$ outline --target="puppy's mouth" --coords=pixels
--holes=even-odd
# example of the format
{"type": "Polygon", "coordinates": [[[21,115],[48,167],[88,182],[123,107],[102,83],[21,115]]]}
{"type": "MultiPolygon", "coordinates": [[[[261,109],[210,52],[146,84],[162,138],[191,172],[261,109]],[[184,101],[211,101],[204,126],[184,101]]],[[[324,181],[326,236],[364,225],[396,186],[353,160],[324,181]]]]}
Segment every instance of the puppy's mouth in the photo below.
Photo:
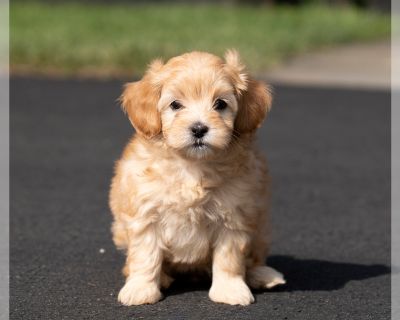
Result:
{"type": "Polygon", "coordinates": [[[197,140],[192,144],[192,148],[201,150],[202,149],[208,148],[210,146],[202,140],[197,140]]]}
{"type": "Polygon", "coordinates": [[[215,149],[213,145],[207,142],[202,139],[193,139],[190,144],[188,144],[184,150],[186,155],[190,158],[200,159],[204,159],[209,157],[213,155],[215,151],[215,149]]]}
{"type": "Polygon", "coordinates": [[[192,144],[193,148],[204,148],[208,146],[201,140],[197,140],[192,144]]]}

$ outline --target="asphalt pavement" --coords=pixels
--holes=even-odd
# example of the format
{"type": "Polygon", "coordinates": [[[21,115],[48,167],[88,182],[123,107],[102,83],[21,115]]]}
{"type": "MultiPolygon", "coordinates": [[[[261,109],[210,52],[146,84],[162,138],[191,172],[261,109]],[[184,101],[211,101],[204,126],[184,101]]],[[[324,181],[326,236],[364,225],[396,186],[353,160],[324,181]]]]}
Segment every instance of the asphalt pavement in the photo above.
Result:
{"type": "Polygon", "coordinates": [[[124,256],[114,248],[109,230],[111,218],[107,203],[108,191],[114,163],[133,131],[128,121],[115,102],[121,91],[122,81],[57,80],[13,77],[11,81],[11,119],[10,312],[10,319],[280,319],[356,319],[369,320],[390,319],[390,91],[384,91],[280,86],[274,85],[275,100],[271,114],[259,133],[259,144],[268,157],[273,186],[272,197],[273,248],[267,263],[285,274],[287,285],[268,291],[257,291],[256,302],[248,307],[215,304],[208,299],[209,281],[194,283],[184,278],[178,280],[165,294],[165,299],[154,305],[127,307],[119,305],[116,297],[124,281],[121,271],[124,256]]]}

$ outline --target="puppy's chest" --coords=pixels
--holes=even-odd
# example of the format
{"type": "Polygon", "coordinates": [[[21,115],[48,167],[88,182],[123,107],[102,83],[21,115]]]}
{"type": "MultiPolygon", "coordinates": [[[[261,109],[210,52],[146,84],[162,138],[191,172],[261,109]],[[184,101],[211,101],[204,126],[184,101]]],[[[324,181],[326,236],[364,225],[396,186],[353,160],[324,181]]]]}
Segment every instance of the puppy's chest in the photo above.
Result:
{"type": "Polygon", "coordinates": [[[158,176],[150,182],[144,189],[149,191],[148,198],[157,212],[160,238],[166,251],[169,260],[175,263],[185,263],[190,264],[207,260],[214,242],[222,227],[234,228],[243,223],[244,216],[242,216],[240,208],[246,207],[250,208],[252,200],[250,184],[243,182],[243,176],[236,179],[228,179],[214,171],[205,172],[190,168],[175,168],[175,170],[157,170],[158,176]]]}
{"type": "Polygon", "coordinates": [[[200,175],[186,173],[182,176],[174,177],[171,176],[164,180],[165,188],[163,194],[162,204],[159,211],[159,222],[161,239],[171,262],[189,264],[206,260],[209,255],[211,247],[218,230],[223,225],[226,213],[232,210],[223,198],[224,186],[222,185],[217,186],[205,177],[200,175]]]}
{"type": "Polygon", "coordinates": [[[224,188],[224,178],[210,172],[205,173],[199,170],[188,168],[177,168],[171,169],[164,169],[160,168],[158,172],[159,177],[156,184],[153,184],[152,196],[159,199],[160,204],[166,209],[174,209],[179,212],[186,211],[190,214],[196,215],[205,210],[210,209],[210,205],[224,188]]]}
{"type": "Polygon", "coordinates": [[[230,178],[222,175],[215,171],[211,171],[187,170],[181,169],[179,170],[163,171],[159,173],[159,177],[152,182],[146,189],[150,191],[150,197],[148,198],[156,207],[162,218],[166,217],[173,221],[172,216],[176,215],[180,224],[206,225],[222,224],[228,220],[232,220],[232,216],[237,213],[239,209],[250,205],[253,201],[254,196],[252,190],[252,184],[244,177],[230,178]]]}

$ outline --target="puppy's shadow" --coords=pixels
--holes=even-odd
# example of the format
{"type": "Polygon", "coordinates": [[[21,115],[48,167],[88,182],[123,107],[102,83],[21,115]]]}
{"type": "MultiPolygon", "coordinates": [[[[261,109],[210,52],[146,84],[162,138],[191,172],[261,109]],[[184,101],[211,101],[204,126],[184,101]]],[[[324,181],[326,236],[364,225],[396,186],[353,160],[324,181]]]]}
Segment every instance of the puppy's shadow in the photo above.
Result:
{"type": "Polygon", "coordinates": [[[275,291],[328,291],[337,290],[344,287],[349,281],[359,281],[391,273],[390,267],[380,264],[368,265],[352,263],[325,261],[327,260],[305,259],[300,259],[290,256],[276,255],[278,256],[272,256],[267,260],[268,264],[284,274],[287,281],[286,286],[276,287],[275,291]]]}
{"type": "Polygon", "coordinates": [[[211,279],[209,276],[205,275],[199,278],[195,278],[188,274],[181,274],[174,277],[175,279],[171,286],[165,291],[167,296],[179,295],[186,292],[204,291],[208,291],[211,286],[211,279]]]}
{"type": "MultiPolygon", "coordinates": [[[[390,267],[380,264],[368,265],[352,263],[334,262],[324,260],[308,259],[299,259],[291,256],[277,255],[269,257],[267,264],[272,267],[283,273],[287,281],[286,285],[276,287],[270,291],[276,292],[305,291],[328,291],[337,290],[344,287],[349,281],[359,281],[383,275],[389,274],[391,271],[390,267]]],[[[184,292],[203,291],[208,291],[211,285],[210,279],[204,279],[201,281],[193,281],[190,277],[184,276],[178,277],[166,293],[168,295],[180,294],[184,292]]]]}

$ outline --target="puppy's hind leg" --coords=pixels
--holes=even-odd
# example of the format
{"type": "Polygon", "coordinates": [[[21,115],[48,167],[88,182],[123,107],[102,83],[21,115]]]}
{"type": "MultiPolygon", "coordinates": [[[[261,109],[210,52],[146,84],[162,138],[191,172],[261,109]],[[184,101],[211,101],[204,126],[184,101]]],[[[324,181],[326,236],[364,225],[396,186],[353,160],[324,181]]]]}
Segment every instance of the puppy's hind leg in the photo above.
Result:
{"type": "Polygon", "coordinates": [[[265,266],[255,266],[248,269],[246,273],[246,281],[249,286],[254,289],[258,289],[265,288],[269,289],[279,285],[285,284],[286,282],[283,275],[279,272],[271,267],[265,266]]]}
{"type": "Polygon", "coordinates": [[[113,238],[113,241],[116,247],[120,250],[126,250],[128,246],[128,233],[126,229],[124,224],[118,219],[116,219],[112,224],[111,230],[113,238]]]}

